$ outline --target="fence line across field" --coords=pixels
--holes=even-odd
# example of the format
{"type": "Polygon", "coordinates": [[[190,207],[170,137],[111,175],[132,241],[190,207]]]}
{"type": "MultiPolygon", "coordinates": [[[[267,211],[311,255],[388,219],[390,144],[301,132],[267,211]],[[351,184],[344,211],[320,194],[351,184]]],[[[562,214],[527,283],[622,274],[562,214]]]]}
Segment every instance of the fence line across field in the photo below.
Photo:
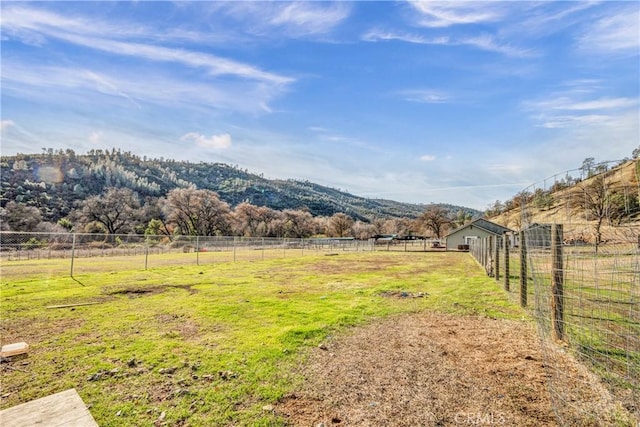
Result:
{"type": "MultiPolygon", "coordinates": [[[[576,407],[574,391],[566,387],[567,366],[561,354],[569,351],[585,364],[595,376],[583,375],[584,383],[592,386],[598,381],[607,388],[601,397],[602,401],[612,398],[639,423],[640,419],[640,215],[639,186],[640,162],[625,162],[621,168],[610,168],[620,163],[595,165],[593,174],[583,168],[558,174],[552,178],[532,185],[521,193],[532,197],[521,197],[521,205],[516,207],[513,215],[503,214],[502,219],[519,229],[510,236],[496,236],[471,242],[470,251],[477,261],[500,283],[513,299],[528,308],[537,322],[554,410],[560,425],[578,425],[597,416],[594,407],[576,407]],[[559,185],[558,178],[576,183],[575,187],[559,185]]],[[[604,420],[596,425],[616,424],[615,420],[604,420]]]]}
{"type": "Polygon", "coordinates": [[[263,237],[215,236],[121,235],[78,233],[36,233],[2,231],[0,235],[0,256],[3,262],[48,259],[69,259],[69,274],[73,277],[84,258],[111,257],[137,258],[131,268],[149,269],[158,264],[204,264],[214,262],[231,262],[245,260],[256,260],[300,256],[317,253],[372,251],[425,251],[438,246],[437,241],[425,240],[359,240],[352,238],[285,238],[263,237]],[[144,260],[138,261],[141,256],[144,260]]]}

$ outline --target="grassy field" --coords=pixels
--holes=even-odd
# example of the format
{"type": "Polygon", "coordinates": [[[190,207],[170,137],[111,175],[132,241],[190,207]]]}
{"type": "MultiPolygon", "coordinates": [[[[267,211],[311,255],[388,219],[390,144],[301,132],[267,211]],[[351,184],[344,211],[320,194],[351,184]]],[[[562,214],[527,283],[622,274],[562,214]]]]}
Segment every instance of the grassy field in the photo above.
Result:
{"type": "Polygon", "coordinates": [[[95,259],[90,272],[72,278],[59,273],[68,267],[68,260],[15,261],[3,263],[0,288],[1,332],[2,344],[24,340],[32,346],[27,359],[2,365],[1,409],[71,388],[76,388],[100,426],[167,425],[279,425],[283,423],[267,408],[300,382],[294,371],[304,361],[307,350],[346,328],[394,314],[427,310],[501,318],[520,319],[525,315],[467,253],[420,253],[364,252],[333,256],[313,255],[297,258],[191,266],[166,266],[145,271],[121,267],[117,259],[95,259]],[[46,307],[93,302],[98,304],[61,308],[46,307]]]}

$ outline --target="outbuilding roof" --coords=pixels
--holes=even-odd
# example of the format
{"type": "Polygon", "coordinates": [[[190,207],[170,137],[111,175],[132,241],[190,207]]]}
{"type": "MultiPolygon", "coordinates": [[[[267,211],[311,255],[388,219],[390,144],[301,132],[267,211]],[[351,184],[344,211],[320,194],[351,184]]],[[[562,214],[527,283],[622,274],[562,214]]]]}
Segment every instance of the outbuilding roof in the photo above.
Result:
{"type": "Polygon", "coordinates": [[[487,220],[483,218],[479,218],[471,222],[448,233],[445,237],[447,237],[461,230],[474,226],[487,232],[496,235],[500,235],[500,236],[506,232],[513,232],[513,230],[487,220]]]}

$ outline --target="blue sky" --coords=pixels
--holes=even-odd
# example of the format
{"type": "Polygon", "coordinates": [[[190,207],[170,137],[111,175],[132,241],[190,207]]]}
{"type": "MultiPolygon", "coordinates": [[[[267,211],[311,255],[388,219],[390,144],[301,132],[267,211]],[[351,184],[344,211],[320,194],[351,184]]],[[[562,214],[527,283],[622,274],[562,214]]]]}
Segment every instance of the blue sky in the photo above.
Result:
{"type": "Polygon", "coordinates": [[[305,179],[368,197],[419,203],[442,202],[484,209],[497,199],[506,200],[532,183],[565,170],[579,167],[587,156],[600,161],[627,158],[640,142],[640,2],[627,2],[429,2],[5,2],[1,2],[2,48],[2,154],[39,153],[42,147],[70,148],[78,152],[115,147],[148,156],[234,164],[271,178],[305,179]]]}

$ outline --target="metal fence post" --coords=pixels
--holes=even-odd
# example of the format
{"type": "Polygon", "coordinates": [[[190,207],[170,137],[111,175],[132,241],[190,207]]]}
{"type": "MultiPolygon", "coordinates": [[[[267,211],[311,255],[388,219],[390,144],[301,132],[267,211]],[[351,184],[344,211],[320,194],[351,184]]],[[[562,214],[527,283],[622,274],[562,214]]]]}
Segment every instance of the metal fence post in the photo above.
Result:
{"type": "Polygon", "coordinates": [[[527,307],[527,253],[525,237],[525,231],[520,231],[520,291],[520,303],[522,307],[527,307]]]}
{"type": "Polygon", "coordinates": [[[145,240],[145,270],[149,269],[148,268],[148,263],[149,245],[149,238],[148,236],[145,240]]]}
{"type": "Polygon", "coordinates": [[[487,258],[487,268],[489,276],[491,276],[494,274],[494,270],[493,249],[493,243],[494,239],[492,235],[488,237],[487,258]]]}
{"type": "Polygon", "coordinates": [[[500,250],[501,242],[500,237],[496,235],[495,240],[495,249],[494,253],[495,263],[495,280],[499,282],[500,276],[500,250]]]}
{"type": "Polygon", "coordinates": [[[504,274],[504,287],[505,291],[510,292],[510,264],[509,266],[510,258],[509,250],[510,248],[510,240],[508,235],[505,233],[503,234],[505,259],[504,274]]]}
{"type": "Polygon", "coordinates": [[[552,327],[554,338],[560,340],[564,340],[564,306],[563,283],[564,274],[563,265],[563,226],[560,224],[554,224],[552,230],[552,298],[551,302],[552,320],[552,327]]]}
{"type": "Polygon", "coordinates": [[[73,279],[74,271],[74,263],[75,253],[76,237],[76,233],[73,234],[72,242],[71,257],[70,271],[70,275],[73,279]]]}
{"type": "Polygon", "coordinates": [[[196,254],[196,263],[198,267],[199,265],[199,236],[196,236],[196,244],[195,248],[196,254]]]}

